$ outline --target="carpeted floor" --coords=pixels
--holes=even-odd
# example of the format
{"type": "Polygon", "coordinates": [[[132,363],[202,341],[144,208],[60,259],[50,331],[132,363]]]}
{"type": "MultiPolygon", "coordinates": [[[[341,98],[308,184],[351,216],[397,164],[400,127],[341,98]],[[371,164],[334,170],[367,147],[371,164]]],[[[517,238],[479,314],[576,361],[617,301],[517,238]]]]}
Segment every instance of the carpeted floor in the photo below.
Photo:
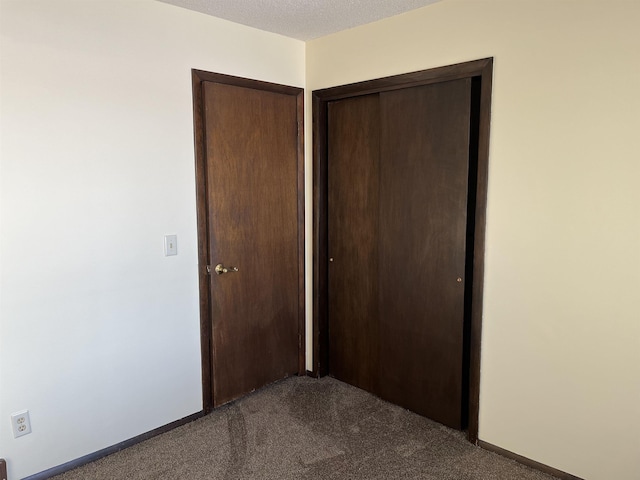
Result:
{"type": "Polygon", "coordinates": [[[298,480],[303,479],[370,479],[479,480],[549,480],[554,478],[474,446],[466,441],[463,433],[448,428],[381,400],[365,392],[328,377],[319,380],[307,377],[293,377],[265,388],[229,405],[222,407],[205,417],[117,453],[53,478],[60,480],[119,479],[135,480],[150,479],[235,479],[239,480],[258,479],[298,480]]]}

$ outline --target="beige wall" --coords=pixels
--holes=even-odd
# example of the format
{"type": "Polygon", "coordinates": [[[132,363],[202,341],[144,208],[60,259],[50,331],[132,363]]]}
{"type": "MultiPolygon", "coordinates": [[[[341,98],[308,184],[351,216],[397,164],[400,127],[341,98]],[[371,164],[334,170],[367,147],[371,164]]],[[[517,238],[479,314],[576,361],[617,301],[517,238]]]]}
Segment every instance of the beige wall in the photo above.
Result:
{"type": "Polygon", "coordinates": [[[306,86],[310,90],[487,57],[495,57],[492,113],[480,413],[480,439],[589,480],[637,480],[640,476],[640,327],[640,156],[638,146],[640,123],[640,1],[446,0],[429,7],[307,43],[306,86]]]}

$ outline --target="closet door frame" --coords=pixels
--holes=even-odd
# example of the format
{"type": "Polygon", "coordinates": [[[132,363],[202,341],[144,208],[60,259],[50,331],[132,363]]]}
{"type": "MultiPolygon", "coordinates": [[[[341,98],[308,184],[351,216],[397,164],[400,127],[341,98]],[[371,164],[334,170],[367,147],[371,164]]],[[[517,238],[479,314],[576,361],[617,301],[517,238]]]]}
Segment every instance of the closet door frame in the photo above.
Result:
{"type": "Polygon", "coordinates": [[[477,150],[475,197],[475,217],[468,220],[474,222],[474,253],[472,267],[472,288],[470,309],[468,390],[469,394],[468,428],[467,437],[471,443],[478,444],[478,434],[481,338],[483,293],[484,264],[490,118],[493,57],[468,62],[324,89],[312,91],[313,125],[313,365],[312,376],[323,376],[329,373],[328,357],[329,353],[328,326],[328,215],[327,195],[328,109],[329,102],[346,98],[460,79],[471,78],[478,90],[477,99],[477,120],[475,144],[470,147],[477,150]]]}

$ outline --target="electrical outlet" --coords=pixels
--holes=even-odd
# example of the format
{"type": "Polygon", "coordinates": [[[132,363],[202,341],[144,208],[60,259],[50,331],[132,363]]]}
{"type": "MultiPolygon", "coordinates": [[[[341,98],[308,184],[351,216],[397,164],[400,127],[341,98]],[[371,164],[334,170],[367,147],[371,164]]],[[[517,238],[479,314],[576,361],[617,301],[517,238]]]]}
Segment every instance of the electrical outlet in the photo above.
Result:
{"type": "Polygon", "coordinates": [[[31,427],[29,413],[28,409],[23,411],[14,413],[11,416],[11,421],[14,437],[15,438],[31,433],[31,427]]]}

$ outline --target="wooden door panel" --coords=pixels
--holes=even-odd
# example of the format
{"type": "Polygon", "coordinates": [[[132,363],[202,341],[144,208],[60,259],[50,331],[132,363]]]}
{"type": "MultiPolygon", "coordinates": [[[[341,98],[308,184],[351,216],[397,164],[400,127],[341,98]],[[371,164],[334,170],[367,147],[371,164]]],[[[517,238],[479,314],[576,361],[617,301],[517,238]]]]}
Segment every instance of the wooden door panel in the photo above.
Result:
{"type": "Polygon", "coordinates": [[[464,286],[470,111],[470,79],[460,80],[387,92],[380,94],[382,120],[380,181],[380,257],[379,262],[381,363],[379,392],[382,397],[455,428],[461,427],[464,311],[464,286]]]}
{"type": "Polygon", "coordinates": [[[211,82],[204,82],[204,110],[206,137],[207,179],[207,207],[210,243],[209,256],[212,266],[218,263],[239,268],[237,273],[211,274],[211,293],[213,396],[215,407],[298,371],[298,286],[298,222],[297,105],[295,96],[211,82]]]}
{"type": "Polygon", "coordinates": [[[330,141],[328,155],[328,174],[329,256],[334,260],[329,262],[329,340],[330,344],[329,363],[332,374],[338,379],[372,392],[376,390],[378,363],[378,246],[377,242],[378,224],[379,141],[380,135],[379,98],[376,94],[330,103],[328,110],[328,129],[330,141]]]}
{"type": "MultiPolygon", "coordinates": [[[[391,93],[398,90],[464,79],[471,82],[471,94],[464,93],[470,100],[470,119],[464,109],[460,111],[465,123],[469,120],[468,178],[464,180],[469,182],[467,204],[468,220],[466,224],[467,236],[465,267],[467,277],[461,276],[464,292],[464,318],[462,367],[462,408],[468,411],[468,417],[462,415],[463,428],[468,427],[468,437],[471,442],[477,442],[480,365],[480,345],[482,318],[484,243],[492,72],[492,58],[480,60],[313,91],[314,111],[314,318],[314,372],[321,374],[335,374],[337,356],[333,356],[333,365],[328,362],[333,346],[329,340],[329,332],[335,319],[330,314],[330,280],[328,272],[332,264],[327,260],[331,257],[329,237],[336,234],[330,230],[332,221],[328,206],[331,171],[329,152],[333,141],[328,120],[330,106],[364,95],[391,93]]],[[[413,363],[435,363],[444,357],[436,350],[420,353],[417,361],[401,359],[402,368],[414,369],[413,363]]],[[[432,393],[436,395],[450,388],[453,392],[454,398],[451,404],[456,404],[457,386],[452,388],[446,378],[440,386],[420,392],[416,398],[427,399],[432,393]]],[[[395,382],[401,394],[386,393],[400,398],[392,401],[401,402],[403,396],[413,395],[409,390],[402,393],[403,373],[387,370],[385,374],[395,382]]],[[[405,265],[396,265],[405,258],[388,258],[381,255],[382,260],[387,258],[384,269],[401,272],[405,265]]],[[[411,288],[409,278],[390,277],[388,282],[411,288]]],[[[382,333],[380,326],[376,335],[380,349],[388,348],[381,344],[387,332],[382,333]]],[[[406,348],[422,348],[419,341],[406,340],[406,348]]],[[[403,317],[408,308],[396,304],[403,317]]],[[[457,419],[450,420],[438,419],[455,426],[457,419]]],[[[386,176],[380,175],[380,183],[388,182],[386,176]]],[[[413,128],[413,121],[408,121],[403,126],[413,128]]],[[[420,405],[409,407],[421,412],[420,405]]],[[[384,231],[385,225],[380,221],[380,231],[384,231]]],[[[394,236],[402,235],[402,231],[395,231],[394,236]]],[[[400,327],[411,331],[406,324],[400,327]]],[[[358,224],[367,223],[359,218],[358,224]]],[[[444,131],[440,138],[448,136],[444,131]]],[[[410,293],[408,298],[412,299],[415,295],[410,293]]],[[[380,157],[379,171],[383,161],[380,157]]],[[[441,95],[448,95],[443,89],[441,95]]],[[[452,292],[444,292],[444,297],[452,292]]],[[[436,245],[445,242],[435,241],[436,245]]],[[[412,243],[404,239],[405,244],[412,243]]]]}
{"type": "Polygon", "coordinates": [[[333,260],[328,267],[329,371],[337,378],[377,394],[388,400],[455,428],[462,428],[465,256],[470,124],[471,79],[464,79],[333,101],[328,106],[327,198],[328,208],[328,254],[333,260]]]}

